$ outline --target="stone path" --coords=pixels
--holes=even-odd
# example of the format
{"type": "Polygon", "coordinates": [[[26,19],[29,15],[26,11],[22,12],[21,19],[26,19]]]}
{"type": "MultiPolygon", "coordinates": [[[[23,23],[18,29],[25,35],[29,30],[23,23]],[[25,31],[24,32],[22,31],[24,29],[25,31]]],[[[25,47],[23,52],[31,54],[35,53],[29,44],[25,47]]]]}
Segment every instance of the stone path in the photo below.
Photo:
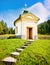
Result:
{"type": "Polygon", "coordinates": [[[18,52],[12,52],[11,55],[16,57],[21,54],[18,52]]]}
{"type": "Polygon", "coordinates": [[[28,46],[23,46],[20,48],[24,49],[28,46]]]}
{"type": "Polygon", "coordinates": [[[17,49],[18,52],[21,52],[25,49],[20,48],[17,49]]]}
{"type": "Polygon", "coordinates": [[[14,52],[12,52],[10,57],[7,57],[2,60],[2,62],[3,62],[7,65],[14,65],[16,63],[17,59],[14,59],[21,54],[19,53],[22,52],[26,47],[32,43],[32,40],[28,40],[30,41],[25,42],[25,44],[19,48],[14,52]]]}
{"type": "Polygon", "coordinates": [[[5,64],[6,65],[14,65],[15,64],[17,60],[14,58],[10,56],[11,57],[7,57],[2,60],[5,64]]]}

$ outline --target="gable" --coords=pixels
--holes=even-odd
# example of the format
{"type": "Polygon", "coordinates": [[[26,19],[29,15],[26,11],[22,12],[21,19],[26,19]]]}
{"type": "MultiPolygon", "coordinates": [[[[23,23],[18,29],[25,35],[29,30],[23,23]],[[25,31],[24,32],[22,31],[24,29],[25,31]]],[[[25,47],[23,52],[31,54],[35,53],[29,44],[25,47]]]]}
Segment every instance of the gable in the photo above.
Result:
{"type": "Polygon", "coordinates": [[[24,19],[29,20],[33,20],[34,22],[38,22],[39,18],[33,14],[31,13],[27,13],[29,14],[25,14],[21,15],[21,18],[24,19]]]}
{"type": "Polygon", "coordinates": [[[21,14],[18,19],[17,18],[14,22],[14,26],[16,23],[17,22],[19,22],[19,19],[22,23],[22,20],[30,20],[28,21],[33,20],[35,23],[38,22],[39,18],[33,14],[32,13],[28,13],[26,14],[21,14]]]}

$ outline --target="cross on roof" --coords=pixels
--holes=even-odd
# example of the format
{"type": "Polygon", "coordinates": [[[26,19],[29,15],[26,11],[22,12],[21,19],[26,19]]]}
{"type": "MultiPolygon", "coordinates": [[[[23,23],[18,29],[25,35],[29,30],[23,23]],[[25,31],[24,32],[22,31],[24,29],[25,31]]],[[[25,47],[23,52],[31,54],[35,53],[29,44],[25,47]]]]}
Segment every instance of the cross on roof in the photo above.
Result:
{"type": "Polygon", "coordinates": [[[26,9],[27,8],[27,4],[26,3],[24,8],[26,9]]]}

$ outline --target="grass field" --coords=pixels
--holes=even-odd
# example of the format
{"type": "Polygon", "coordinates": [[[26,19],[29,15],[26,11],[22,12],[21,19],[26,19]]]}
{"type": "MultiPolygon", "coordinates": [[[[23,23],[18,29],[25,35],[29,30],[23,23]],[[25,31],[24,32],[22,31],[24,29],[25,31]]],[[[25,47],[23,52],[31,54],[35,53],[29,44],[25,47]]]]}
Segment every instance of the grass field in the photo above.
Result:
{"type": "MultiPolygon", "coordinates": [[[[23,45],[26,40],[18,39],[6,39],[4,40],[0,40],[0,61],[5,57],[10,55],[11,52],[17,50],[15,49],[23,45]]],[[[1,62],[0,65],[2,65],[1,62]]]]}
{"type": "Polygon", "coordinates": [[[2,34],[4,35],[0,35],[0,39],[6,39],[10,37],[11,36],[15,36],[15,34],[2,34]]]}
{"type": "Polygon", "coordinates": [[[50,41],[50,35],[44,34],[46,35],[38,34],[38,38],[41,39],[49,39],[50,41]]]}
{"type": "MultiPolygon", "coordinates": [[[[14,34],[3,34],[5,35],[0,35],[0,39],[8,39],[9,37],[14,38],[12,37],[16,35],[14,34]]],[[[49,35],[45,34],[46,35],[42,34],[44,35],[41,34],[38,34],[38,38],[41,39],[50,39],[50,33],[49,35]]]]}
{"type": "Polygon", "coordinates": [[[44,34],[46,35],[42,34],[44,35],[40,34],[38,34],[39,37],[46,36],[50,36],[50,35],[44,34]]]}
{"type": "Polygon", "coordinates": [[[50,40],[37,40],[35,41],[30,45],[22,52],[20,56],[18,56],[18,59],[16,65],[50,65],[50,40]]]}
{"type": "MultiPolygon", "coordinates": [[[[27,48],[26,47],[22,53],[21,51],[21,53],[17,58],[17,60],[16,65],[50,65],[50,40],[35,40],[37,41],[33,41],[32,44],[30,44],[27,48]]],[[[3,40],[0,40],[0,60],[7,56],[9,56],[12,51],[15,51],[15,49],[23,45],[25,41],[26,40],[18,39],[7,39],[3,40]]],[[[0,65],[3,65],[5,64],[2,64],[0,61],[0,65]]]]}

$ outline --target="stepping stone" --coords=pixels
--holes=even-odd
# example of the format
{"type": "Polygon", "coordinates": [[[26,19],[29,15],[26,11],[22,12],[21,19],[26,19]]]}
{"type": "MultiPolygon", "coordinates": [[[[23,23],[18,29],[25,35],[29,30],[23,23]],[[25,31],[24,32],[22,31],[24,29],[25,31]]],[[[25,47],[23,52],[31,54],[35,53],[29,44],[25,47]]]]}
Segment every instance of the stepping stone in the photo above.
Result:
{"type": "Polygon", "coordinates": [[[27,43],[31,43],[33,41],[27,41],[27,43]]]}
{"type": "Polygon", "coordinates": [[[27,47],[28,46],[23,46],[20,48],[24,48],[23,49],[27,47]]]}
{"type": "Polygon", "coordinates": [[[18,48],[17,51],[20,52],[24,50],[22,48],[18,48]]]}
{"type": "Polygon", "coordinates": [[[2,60],[6,65],[14,65],[12,64],[16,63],[16,59],[12,57],[7,57],[2,60]]]}
{"type": "Polygon", "coordinates": [[[32,43],[33,41],[34,40],[31,40],[27,41],[27,43],[32,43]]]}
{"type": "Polygon", "coordinates": [[[32,41],[35,41],[31,39],[27,41],[34,42],[32,41]]]}
{"type": "Polygon", "coordinates": [[[27,42],[27,44],[31,44],[31,42],[27,42]]]}
{"type": "Polygon", "coordinates": [[[11,55],[16,56],[17,56],[21,53],[17,52],[12,52],[11,55]]]}
{"type": "Polygon", "coordinates": [[[28,44],[24,44],[24,46],[28,46],[28,44]]]}

